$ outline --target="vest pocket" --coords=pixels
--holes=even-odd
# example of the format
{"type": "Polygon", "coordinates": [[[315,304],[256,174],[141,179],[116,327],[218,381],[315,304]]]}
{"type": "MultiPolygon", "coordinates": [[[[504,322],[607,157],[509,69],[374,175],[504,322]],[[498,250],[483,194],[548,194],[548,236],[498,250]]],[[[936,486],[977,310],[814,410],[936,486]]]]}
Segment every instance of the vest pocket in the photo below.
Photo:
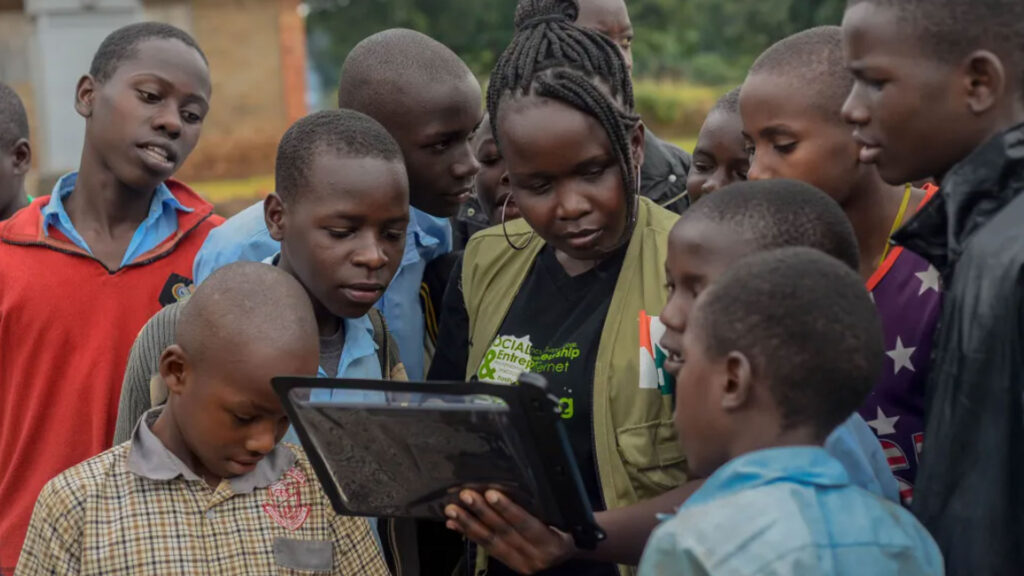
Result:
{"type": "Polygon", "coordinates": [[[687,479],[686,460],[672,421],[668,420],[661,420],[620,428],[616,431],[618,450],[637,496],[641,499],[650,498],[682,485],[687,479]]]}

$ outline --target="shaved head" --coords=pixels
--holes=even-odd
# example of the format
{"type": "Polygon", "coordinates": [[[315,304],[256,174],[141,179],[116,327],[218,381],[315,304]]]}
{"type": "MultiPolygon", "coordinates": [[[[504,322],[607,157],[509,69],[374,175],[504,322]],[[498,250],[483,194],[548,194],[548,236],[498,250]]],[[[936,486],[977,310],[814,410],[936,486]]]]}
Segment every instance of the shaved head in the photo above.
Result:
{"type": "Polygon", "coordinates": [[[166,407],[153,425],[153,432],[167,446],[176,446],[175,454],[213,488],[223,479],[244,475],[254,470],[259,461],[272,452],[289,427],[287,415],[271,385],[274,377],[287,375],[312,376],[317,373],[319,345],[317,326],[310,297],[295,278],[272,265],[250,262],[228,264],[210,276],[186,303],[176,326],[176,344],[165,349],[161,357],[160,374],[170,393],[166,407]]]}
{"type": "Polygon", "coordinates": [[[245,359],[245,352],[254,348],[288,350],[319,349],[317,326],[309,296],[295,278],[275,267],[263,263],[245,262],[231,264],[218,270],[200,285],[184,307],[177,325],[176,341],[194,363],[201,366],[206,359],[227,363],[230,358],[245,359]]]}
{"type": "Polygon", "coordinates": [[[837,26],[822,26],[803,31],[781,40],[766,50],[755,62],[751,68],[748,77],[764,75],[788,80],[794,89],[806,93],[817,109],[841,122],[841,109],[854,84],[854,77],[845,67],[841,28],[837,26]]]}
{"type": "Polygon", "coordinates": [[[476,81],[468,67],[451,49],[426,35],[412,30],[396,28],[383,31],[368,37],[355,46],[346,58],[341,71],[338,99],[339,108],[347,108],[361,112],[383,122],[381,118],[406,107],[405,103],[419,99],[421,93],[429,88],[476,81]]]}
{"type": "Polygon", "coordinates": [[[830,255],[856,271],[859,267],[859,253],[856,238],[852,226],[839,205],[824,193],[809,184],[793,180],[773,179],[768,180],[740,182],[727,186],[695,203],[681,218],[676,228],[681,228],[689,222],[704,220],[730,228],[735,233],[750,240],[758,251],[789,247],[810,247],[830,255]]]}

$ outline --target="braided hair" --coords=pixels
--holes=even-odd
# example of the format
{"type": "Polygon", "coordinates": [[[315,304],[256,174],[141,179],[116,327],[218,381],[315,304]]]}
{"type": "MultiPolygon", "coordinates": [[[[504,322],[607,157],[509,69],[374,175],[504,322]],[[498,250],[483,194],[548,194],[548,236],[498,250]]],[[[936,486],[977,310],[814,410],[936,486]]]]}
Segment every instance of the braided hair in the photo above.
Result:
{"type": "Polygon", "coordinates": [[[574,25],[579,12],[578,0],[519,0],[515,15],[515,35],[499,59],[493,71],[487,93],[487,105],[494,137],[500,148],[498,125],[498,110],[504,98],[534,95],[560,101],[596,119],[607,133],[618,161],[627,199],[627,225],[625,235],[619,245],[627,243],[635,225],[638,183],[631,152],[631,135],[641,118],[636,114],[631,78],[621,51],[612,40],[598,32],[574,25]]]}

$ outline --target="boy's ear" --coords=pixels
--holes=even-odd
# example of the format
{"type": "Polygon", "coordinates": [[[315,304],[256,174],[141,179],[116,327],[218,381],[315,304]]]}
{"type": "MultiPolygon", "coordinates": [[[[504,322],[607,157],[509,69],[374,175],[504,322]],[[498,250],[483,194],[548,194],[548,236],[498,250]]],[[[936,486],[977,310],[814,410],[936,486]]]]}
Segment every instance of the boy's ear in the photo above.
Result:
{"type": "Polygon", "coordinates": [[[75,110],[84,118],[90,118],[93,110],[96,86],[96,83],[93,77],[89,75],[84,75],[79,80],[76,87],[75,104],[75,110]]]}
{"type": "Polygon", "coordinates": [[[638,167],[642,166],[644,161],[645,142],[646,128],[642,122],[638,122],[631,136],[630,141],[634,165],[638,167]]]}
{"type": "Polygon", "coordinates": [[[736,350],[728,354],[725,360],[726,379],[726,385],[722,395],[722,408],[727,411],[734,411],[744,407],[752,397],[753,375],[750,362],[746,355],[736,350]]]}
{"type": "Polygon", "coordinates": [[[160,358],[159,365],[159,369],[160,375],[170,395],[180,395],[184,392],[187,382],[187,374],[189,367],[189,361],[185,352],[179,345],[175,344],[165,349],[160,358]]]}
{"type": "Polygon", "coordinates": [[[272,238],[280,243],[283,239],[286,226],[285,218],[286,206],[280,197],[275,193],[270,193],[264,201],[264,210],[265,222],[272,238]]]}
{"type": "Polygon", "coordinates": [[[1006,71],[999,57],[991,52],[984,50],[972,52],[964,61],[964,78],[968,108],[974,115],[979,115],[989,111],[1000,103],[1004,97],[1007,87],[1007,80],[1006,71]]]}
{"type": "Polygon", "coordinates": [[[31,169],[31,161],[32,155],[30,143],[27,139],[22,138],[15,143],[12,152],[14,174],[18,176],[24,175],[31,169]]]}

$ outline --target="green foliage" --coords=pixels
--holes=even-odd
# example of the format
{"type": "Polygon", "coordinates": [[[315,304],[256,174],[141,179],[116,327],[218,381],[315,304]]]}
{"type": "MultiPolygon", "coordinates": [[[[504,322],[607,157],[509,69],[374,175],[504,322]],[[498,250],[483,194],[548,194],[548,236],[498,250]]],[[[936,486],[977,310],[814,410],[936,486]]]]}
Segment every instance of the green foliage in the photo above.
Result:
{"type": "MultiPolygon", "coordinates": [[[[839,23],[847,0],[626,0],[636,32],[634,45],[635,77],[670,80],[674,83],[637,81],[637,101],[642,115],[656,128],[667,128],[669,134],[694,134],[721,89],[699,89],[692,84],[730,88],[742,82],[750,65],[763,50],[781,38],[812,26],[839,23]]],[[[335,92],[343,58],[357,42],[371,34],[392,27],[413,28],[434,37],[457,52],[478,75],[485,78],[511,36],[516,0],[305,0],[310,12],[307,21],[311,61],[322,80],[325,93],[335,92]]]]}
{"type": "MultiPolygon", "coordinates": [[[[643,75],[649,73],[678,75],[697,81],[740,83],[745,76],[745,72],[761,52],[773,43],[796,32],[819,25],[840,23],[846,0],[681,0],[675,4],[690,18],[683,29],[672,31],[675,35],[689,38],[684,55],[655,52],[637,54],[638,72],[643,75]]],[[[634,17],[634,24],[639,34],[646,34],[649,29],[665,29],[657,18],[647,19],[645,11],[639,9],[634,17]]],[[[628,3],[632,10],[633,4],[644,5],[652,0],[641,0],[628,3]]]]}
{"type": "Polygon", "coordinates": [[[719,88],[667,81],[640,80],[635,83],[636,108],[646,124],[658,133],[671,135],[684,134],[697,134],[707,114],[720,96],[732,86],[719,88]]]}
{"type": "MultiPolygon", "coordinates": [[[[847,0],[626,0],[636,31],[635,49],[636,72],[639,77],[671,77],[712,84],[736,84],[741,82],[749,65],[770,44],[788,35],[812,26],[839,23],[847,0]]],[[[511,36],[516,0],[307,0],[310,11],[308,22],[311,58],[327,89],[336,85],[340,66],[349,50],[360,40],[375,32],[392,27],[414,28],[432,36],[455,50],[478,75],[486,76],[511,36]]]]}
{"type": "Polygon", "coordinates": [[[361,40],[372,34],[389,28],[400,27],[418,30],[439,40],[460,55],[474,71],[481,75],[487,74],[512,36],[512,19],[517,0],[307,0],[310,11],[306,21],[310,56],[315,69],[321,76],[325,91],[335,91],[338,82],[340,69],[346,55],[361,40]]]}

